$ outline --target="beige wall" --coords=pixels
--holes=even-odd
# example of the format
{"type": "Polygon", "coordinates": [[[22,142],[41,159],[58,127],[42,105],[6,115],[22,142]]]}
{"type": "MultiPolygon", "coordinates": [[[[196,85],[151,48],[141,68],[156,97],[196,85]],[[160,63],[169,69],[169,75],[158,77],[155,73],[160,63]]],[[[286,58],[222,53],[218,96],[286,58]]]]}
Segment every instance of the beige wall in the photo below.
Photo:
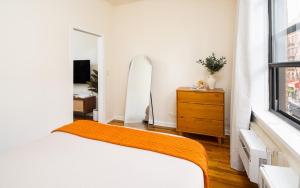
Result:
{"type": "Polygon", "coordinates": [[[221,87],[225,89],[226,95],[226,120],[227,130],[229,130],[229,126],[231,67],[233,52],[236,5],[236,0],[146,0],[119,6],[114,8],[113,31],[113,50],[111,50],[112,66],[111,76],[114,87],[114,117],[121,118],[124,116],[126,89],[129,63],[132,58],[139,54],[144,54],[149,56],[153,62],[153,79],[152,88],[154,103],[155,116],[157,123],[174,127],[176,114],[175,92],[177,87],[182,86],[191,86],[198,80],[206,80],[208,75],[207,71],[202,67],[194,62],[200,58],[204,58],[214,52],[219,56],[223,55],[228,59],[228,63],[222,71],[217,74],[218,80],[217,87],[221,87]]]}
{"type": "Polygon", "coordinates": [[[105,0],[7,0],[1,0],[0,5],[0,21],[1,25],[0,36],[0,83],[1,87],[0,98],[0,153],[10,148],[22,145],[49,134],[49,132],[58,126],[72,121],[72,66],[70,52],[70,31],[72,26],[95,33],[104,34],[104,51],[106,90],[106,120],[124,116],[128,67],[130,60],[137,54],[147,54],[153,60],[153,94],[156,120],[165,125],[175,126],[175,91],[177,87],[194,84],[198,80],[207,78],[207,72],[195,62],[198,58],[203,58],[213,52],[227,57],[229,63],[218,75],[219,81],[217,86],[226,89],[226,117],[228,126],[231,72],[236,0],[149,0],[139,1],[114,7],[105,0]]]}
{"type": "Polygon", "coordinates": [[[51,130],[61,125],[72,121],[72,97],[73,83],[69,41],[71,25],[96,33],[104,34],[106,47],[107,47],[110,31],[112,8],[110,4],[103,0],[0,0],[0,21],[1,25],[0,36],[0,84],[1,88],[0,97],[0,153],[10,148],[24,144],[49,134],[51,130]]]}

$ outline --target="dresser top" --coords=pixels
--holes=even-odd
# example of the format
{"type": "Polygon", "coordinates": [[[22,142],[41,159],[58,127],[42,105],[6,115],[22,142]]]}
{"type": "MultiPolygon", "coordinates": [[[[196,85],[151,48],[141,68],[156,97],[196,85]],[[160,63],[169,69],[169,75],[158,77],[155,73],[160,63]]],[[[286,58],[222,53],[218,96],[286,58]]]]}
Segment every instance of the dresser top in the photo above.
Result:
{"type": "Polygon", "coordinates": [[[178,91],[182,91],[197,92],[202,92],[206,93],[204,92],[210,93],[210,92],[214,93],[217,92],[224,93],[224,90],[221,88],[210,89],[204,90],[197,89],[190,87],[180,87],[176,90],[178,91]]]}

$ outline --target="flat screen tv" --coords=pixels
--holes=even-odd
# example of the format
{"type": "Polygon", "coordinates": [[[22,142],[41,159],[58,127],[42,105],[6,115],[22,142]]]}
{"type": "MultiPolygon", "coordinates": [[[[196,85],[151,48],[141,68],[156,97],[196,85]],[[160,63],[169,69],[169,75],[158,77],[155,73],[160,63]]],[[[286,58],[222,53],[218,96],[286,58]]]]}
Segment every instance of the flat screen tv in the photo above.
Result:
{"type": "Polygon", "coordinates": [[[74,60],[73,73],[73,79],[74,83],[83,84],[84,84],[88,81],[90,81],[90,73],[91,75],[90,66],[90,60],[74,60]]]}

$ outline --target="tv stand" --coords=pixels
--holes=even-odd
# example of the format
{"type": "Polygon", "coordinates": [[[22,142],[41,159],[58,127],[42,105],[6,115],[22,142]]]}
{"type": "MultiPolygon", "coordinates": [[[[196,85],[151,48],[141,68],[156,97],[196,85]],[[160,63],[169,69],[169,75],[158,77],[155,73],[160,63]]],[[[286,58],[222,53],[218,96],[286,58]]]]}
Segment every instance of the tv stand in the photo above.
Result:
{"type": "Polygon", "coordinates": [[[73,110],[74,114],[80,114],[85,116],[87,114],[93,112],[94,109],[96,109],[96,96],[91,96],[83,98],[78,97],[74,96],[73,99],[73,110]]]}

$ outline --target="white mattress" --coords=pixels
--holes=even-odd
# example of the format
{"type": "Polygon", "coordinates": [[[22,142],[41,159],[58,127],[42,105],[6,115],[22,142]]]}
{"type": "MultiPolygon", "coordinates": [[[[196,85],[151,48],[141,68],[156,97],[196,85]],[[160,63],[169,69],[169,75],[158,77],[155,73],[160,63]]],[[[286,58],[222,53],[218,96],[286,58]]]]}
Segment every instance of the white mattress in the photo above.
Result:
{"type": "Polygon", "coordinates": [[[191,162],[181,159],[153,152],[132,148],[120,146],[83,138],[69,134],[57,132],[43,139],[19,149],[0,156],[0,188],[122,188],[204,188],[203,172],[198,166],[191,162]]]}

